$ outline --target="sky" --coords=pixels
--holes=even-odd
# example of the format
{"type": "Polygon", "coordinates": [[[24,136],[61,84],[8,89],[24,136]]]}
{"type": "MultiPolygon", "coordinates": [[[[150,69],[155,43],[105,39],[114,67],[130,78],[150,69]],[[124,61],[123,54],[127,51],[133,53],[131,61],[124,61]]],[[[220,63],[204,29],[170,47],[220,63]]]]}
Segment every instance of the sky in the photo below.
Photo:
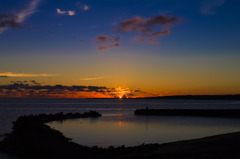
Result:
{"type": "Polygon", "coordinates": [[[240,28],[240,12],[239,7],[240,1],[236,0],[82,0],[0,0],[0,97],[55,97],[78,98],[145,97],[150,96],[185,95],[240,94],[240,28]]]}

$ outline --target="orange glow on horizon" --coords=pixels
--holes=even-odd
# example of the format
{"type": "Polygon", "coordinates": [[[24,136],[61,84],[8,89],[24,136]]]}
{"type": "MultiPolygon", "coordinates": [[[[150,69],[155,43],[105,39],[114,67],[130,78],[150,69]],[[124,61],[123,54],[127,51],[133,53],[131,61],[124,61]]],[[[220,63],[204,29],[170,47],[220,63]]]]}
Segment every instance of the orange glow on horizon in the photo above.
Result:
{"type": "Polygon", "coordinates": [[[0,98],[116,98],[120,99],[127,98],[139,98],[159,96],[159,94],[153,93],[142,92],[141,90],[130,90],[129,88],[125,87],[110,88],[106,87],[92,86],[72,86],[56,85],[52,86],[48,85],[41,85],[35,81],[31,81],[33,82],[29,84],[27,83],[21,83],[21,82],[8,85],[2,85],[0,88],[0,98]]]}
{"type": "Polygon", "coordinates": [[[130,92],[129,88],[121,87],[115,88],[116,91],[114,92],[119,99],[128,98],[128,95],[130,92]]]}

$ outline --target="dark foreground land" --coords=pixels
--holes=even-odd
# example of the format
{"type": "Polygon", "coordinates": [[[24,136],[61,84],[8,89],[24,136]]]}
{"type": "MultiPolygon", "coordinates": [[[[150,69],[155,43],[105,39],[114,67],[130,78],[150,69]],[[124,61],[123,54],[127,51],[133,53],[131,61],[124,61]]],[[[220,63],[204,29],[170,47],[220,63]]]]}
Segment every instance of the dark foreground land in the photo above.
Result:
{"type": "Polygon", "coordinates": [[[151,109],[145,108],[147,109],[138,109],[133,113],[136,115],[144,115],[163,116],[198,116],[210,117],[214,117],[233,118],[240,118],[240,109],[151,109]]]}
{"type": "Polygon", "coordinates": [[[87,159],[106,159],[110,158],[125,159],[142,159],[147,158],[152,159],[156,158],[167,159],[240,159],[240,132],[215,136],[192,140],[163,144],[149,144],[132,147],[126,147],[122,146],[117,148],[111,147],[106,149],[97,147],[88,147],[79,145],[70,141],[70,139],[63,136],[61,132],[52,129],[44,123],[56,120],[61,120],[77,118],[96,117],[100,117],[102,114],[92,111],[82,114],[64,114],[60,113],[53,115],[47,115],[43,114],[34,116],[27,116],[19,117],[14,124],[12,133],[6,136],[4,140],[0,142],[0,151],[25,159],[78,159],[82,158],[87,159]]]}

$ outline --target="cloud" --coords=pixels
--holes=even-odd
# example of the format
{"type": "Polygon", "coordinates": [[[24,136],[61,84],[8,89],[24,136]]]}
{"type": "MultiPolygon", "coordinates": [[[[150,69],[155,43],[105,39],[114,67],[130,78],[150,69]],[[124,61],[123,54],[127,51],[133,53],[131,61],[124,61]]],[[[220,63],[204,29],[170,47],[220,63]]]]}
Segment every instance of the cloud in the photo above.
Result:
{"type": "Polygon", "coordinates": [[[79,80],[88,81],[95,80],[104,79],[106,77],[95,77],[91,78],[83,78],[79,80]]]}
{"type": "Polygon", "coordinates": [[[68,11],[68,15],[72,16],[75,15],[75,11],[68,11]]]}
{"type": "Polygon", "coordinates": [[[121,32],[127,33],[128,32],[137,32],[141,34],[142,35],[150,35],[154,33],[155,33],[154,28],[154,27],[159,26],[161,27],[168,26],[172,25],[179,21],[177,17],[171,16],[165,16],[159,15],[161,16],[158,16],[150,18],[143,18],[139,16],[128,20],[122,21],[118,27],[118,31],[121,32]]]}
{"type": "Polygon", "coordinates": [[[149,39],[153,39],[153,40],[157,41],[156,38],[158,37],[165,36],[170,34],[170,30],[169,27],[179,22],[179,18],[169,15],[159,15],[159,16],[148,18],[142,18],[141,16],[137,16],[131,19],[128,19],[121,22],[120,23],[116,28],[117,31],[123,33],[129,33],[134,32],[138,33],[141,37],[141,39],[137,39],[141,41],[149,42],[149,39]],[[165,28],[168,27],[168,29],[165,28]]]}
{"type": "Polygon", "coordinates": [[[58,8],[57,9],[57,14],[66,15],[72,16],[75,15],[75,11],[70,11],[72,10],[67,11],[63,11],[58,8]]]}
{"type": "Polygon", "coordinates": [[[120,44],[118,43],[116,43],[111,45],[105,46],[100,46],[99,45],[98,50],[105,50],[116,47],[120,47],[120,44]]]}
{"type": "MultiPolygon", "coordinates": [[[[141,16],[137,16],[131,19],[128,19],[123,21],[119,23],[119,25],[113,28],[116,31],[122,33],[131,33],[133,32],[138,33],[138,36],[131,39],[135,42],[146,43],[154,43],[159,42],[159,38],[163,36],[169,35],[171,31],[170,26],[174,25],[180,21],[180,19],[174,16],[168,15],[160,15],[155,17],[147,18],[142,18],[141,16]]],[[[105,50],[110,48],[119,47],[121,45],[117,42],[121,39],[120,38],[119,36],[112,36],[112,37],[105,35],[100,35],[95,38],[96,42],[104,43],[113,41],[116,43],[114,44],[104,46],[100,46],[99,45],[98,50],[105,50]]]]}
{"type": "Polygon", "coordinates": [[[104,35],[100,35],[96,37],[96,41],[99,42],[104,42],[115,41],[116,42],[120,40],[120,37],[116,36],[109,37],[109,36],[104,35]]]}
{"type": "Polygon", "coordinates": [[[85,11],[89,10],[89,6],[85,4],[80,3],[82,2],[77,2],[77,5],[79,9],[85,11]]]}
{"type": "Polygon", "coordinates": [[[111,88],[103,86],[83,86],[75,85],[71,86],[61,85],[42,85],[34,80],[30,80],[32,81],[11,81],[11,84],[5,85],[0,85],[0,98],[127,98],[148,97],[157,96],[159,95],[143,92],[140,89],[136,90],[129,90],[131,89],[125,87],[111,88]]]}
{"type": "Polygon", "coordinates": [[[154,32],[153,31],[152,36],[156,36],[155,37],[169,35],[170,34],[170,30],[169,29],[165,29],[165,30],[154,32]]]}
{"type": "Polygon", "coordinates": [[[66,14],[66,11],[62,11],[58,8],[57,7],[57,12],[58,14],[62,14],[62,15],[66,14]]]}
{"type": "Polygon", "coordinates": [[[0,73],[0,76],[3,77],[44,77],[55,76],[57,75],[51,74],[30,74],[18,73],[7,72],[3,73],[0,73]]]}
{"type": "Polygon", "coordinates": [[[213,1],[209,1],[205,3],[204,3],[200,9],[201,13],[207,15],[214,15],[215,13],[215,8],[218,7],[222,6],[225,2],[225,0],[211,0],[213,1]]]}
{"type": "Polygon", "coordinates": [[[109,37],[109,36],[104,35],[100,35],[96,37],[96,41],[102,43],[110,42],[114,42],[116,43],[104,46],[100,46],[99,45],[98,50],[105,50],[116,47],[120,47],[120,44],[118,42],[120,39],[120,37],[116,36],[109,37]]]}
{"type": "Polygon", "coordinates": [[[22,24],[26,19],[28,17],[37,11],[36,10],[36,9],[40,1],[41,0],[32,0],[28,7],[16,13],[12,13],[0,14],[0,33],[1,33],[9,28],[18,28],[22,27],[22,24]]]}
{"type": "Polygon", "coordinates": [[[145,38],[147,37],[144,38],[140,37],[135,37],[132,39],[134,42],[145,43],[153,43],[160,42],[154,38],[150,37],[145,38]]]}
{"type": "Polygon", "coordinates": [[[32,81],[13,81],[12,84],[6,85],[0,85],[0,97],[13,97],[34,98],[114,98],[115,96],[111,94],[112,89],[110,88],[99,86],[72,86],[56,85],[52,86],[48,85],[42,85],[34,80],[32,81]]]}
{"type": "Polygon", "coordinates": [[[84,12],[85,11],[89,10],[89,6],[88,5],[84,5],[83,8],[84,12]]]}
{"type": "Polygon", "coordinates": [[[111,38],[105,35],[100,35],[96,37],[97,42],[105,42],[110,41],[111,38]]]}
{"type": "Polygon", "coordinates": [[[0,78],[8,78],[10,76],[0,76],[0,78]]]}

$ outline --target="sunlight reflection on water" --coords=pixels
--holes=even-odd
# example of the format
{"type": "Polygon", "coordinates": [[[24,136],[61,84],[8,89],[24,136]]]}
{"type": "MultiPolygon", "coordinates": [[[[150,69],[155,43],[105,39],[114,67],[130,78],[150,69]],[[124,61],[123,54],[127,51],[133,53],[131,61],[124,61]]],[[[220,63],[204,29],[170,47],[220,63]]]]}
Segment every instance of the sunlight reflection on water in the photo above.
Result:
{"type": "Polygon", "coordinates": [[[206,118],[188,117],[154,117],[134,116],[134,110],[140,108],[144,108],[147,106],[150,108],[165,108],[172,109],[176,108],[207,109],[239,109],[240,105],[239,101],[233,100],[185,100],[143,99],[126,99],[122,100],[116,99],[0,99],[0,140],[2,140],[5,133],[10,133],[12,129],[12,122],[16,120],[19,116],[25,115],[45,113],[47,114],[63,112],[66,113],[74,113],[78,112],[82,113],[91,110],[95,110],[104,115],[103,117],[96,119],[90,119],[68,120],[62,123],[54,123],[54,127],[64,133],[68,137],[73,138],[73,141],[81,144],[90,146],[95,145],[103,146],[116,145],[134,145],[143,143],[150,143],[157,142],[161,143],[183,139],[188,139],[211,135],[222,133],[231,132],[240,130],[240,121],[236,119],[206,118]]]}
{"type": "Polygon", "coordinates": [[[64,133],[64,135],[73,139],[73,141],[82,145],[91,146],[96,146],[107,147],[111,145],[115,146],[119,146],[123,145],[128,146],[132,146],[139,145],[145,143],[163,143],[176,141],[203,137],[211,135],[240,131],[240,119],[231,119],[196,117],[170,117],[134,116],[132,120],[126,119],[120,114],[115,115],[115,120],[109,120],[103,116],[102,118],[96,119],[85,119],[69,120],[62,122],[56,122],[48,123],[48,125],[64,133]]]}

